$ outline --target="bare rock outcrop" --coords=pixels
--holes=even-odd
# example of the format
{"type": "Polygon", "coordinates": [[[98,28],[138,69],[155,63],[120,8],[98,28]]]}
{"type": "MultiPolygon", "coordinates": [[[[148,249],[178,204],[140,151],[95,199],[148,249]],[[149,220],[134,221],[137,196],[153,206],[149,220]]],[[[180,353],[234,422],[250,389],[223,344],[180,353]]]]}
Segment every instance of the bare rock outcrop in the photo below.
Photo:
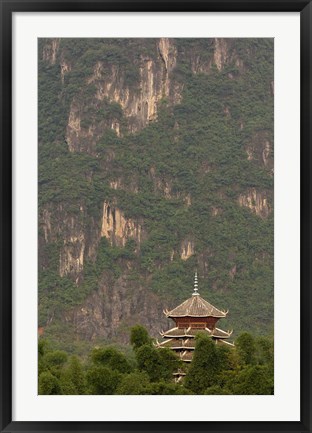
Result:
{"type": "Polygon", "coordinates": [[[264,192],[258,192],[255,188],[251,188],[244,194],[240,194],[238,198],[238,202],[240,206],[243,206],[248,208],[257,215],[265,219],[269,214],[271,209],[268,200],[267,194],[264,192]]]}
{"type": "Polygon", "coordinates": [[[185,261],[186,260],[190,258],[195,252],[195,245],[193,241],[189,239],[186,239],[181,243],[180,254],[181,259],[185,261]]]}
{"type": "Polygon", "coordinates": [[[247,159],[250,160],[255,160],[259,162],[259,164],[270,170],[273,170],[273,146],[271,138],[267,131],[259,131],[255,133],[246,147],[247,159]]]}
{"type": "MultiPolygon", "coordinates": [[[[92,102],[96,108],[100,109],[103,101],[118,104],[122,109],[123,114],[127,119],[130,132],[138,131],[157,118],[158,104],[163,98],[167,98],[173,105],[181,101],[181,90],[176,84],[172,85],[171,72],[175,67],[177,59],[177,51],[172,39],[160,38],[157,45],[158,55],[156,59],[144,56],[140,56],[138,67],[139,75],[139,81],[136,86],[130,86],[125,77],[125,70],[121,67],[114,65],[109,66],[109,72],[106,65],[100,61],[95,64],[93,73],[88,79],[86,84],[95,86],[95,92],[92,102]]],[[[98,138],[103,132],[103,128],[110,128],[115,130],[117,135],[121,135],[120,123],[117,118],[112,118],[109,125],[98,119],[86,128],[82,127],[84,101],[78,101],[77,97],[71,104],[66,134],[66,140],[71,151],[80,151],[83,147],[92,151],[98,138]]]]}
{"type": "MultiPolygon", "coordinates": [[[[100,240],[98,227],[93,218],[88,218],[83,204],[80,205],[78,212],[73,213],[68,211],[65,205],[61,204],[55,206],[45,206],[39,216],[39,226],[42,236],[39,235],[39,241],[43,244],[58,244],[59,260],[58,271],[60,276],[70,276],[77,283],[78,283],[83,271],[85,259],[95,257],[98,241],[100,240]]],[[[39,257],[39,262],[44,268],[44,257],[39,257]]]]}
{"type": "Polygon", "coordinates": [[[168,319],[163,315],[164,303],[156,295],[136,282],[132,281],[125,275],[113,283],[107,275],[103,275],[98,290],[89,295],[83,304],[67,312],[64,317],[64,321],[73,324],[77,338],[89,340],[102,339],[129,343],[129,335],[130,327],[139,324],[146,326],[150,333],[155,337],[159,336],[159,330],[168,328],[168,319]]]}
{"type": "Polygon", "coordinates": [[[128,239],[134,239],[139,247],[140,246],[142,238],[144,235],[142,224],[141,222],[125,217],[123,212],[118,208],[105,201],[103,205],[103,211],[101,231],[101,236],[107,238],[111,245],[124,246],[128,239]]]}

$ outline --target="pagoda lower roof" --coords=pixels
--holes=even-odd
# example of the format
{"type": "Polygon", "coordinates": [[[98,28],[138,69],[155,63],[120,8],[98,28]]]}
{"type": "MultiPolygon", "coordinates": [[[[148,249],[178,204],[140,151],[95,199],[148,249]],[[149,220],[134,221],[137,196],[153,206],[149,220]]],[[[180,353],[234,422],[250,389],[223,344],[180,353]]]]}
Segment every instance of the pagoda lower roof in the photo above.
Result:
{"type": "Polygon", "coordinates": [[[186,374],[186,373],[180,370],[172,374],[175,376],[185,376],[186,374]]]}
{"type": "Polygon", "coordinates": [[[185,362],[191,362],[193,357],[193,352],[191,351],[185,351],[180,354],[180,359],[185,362]]]}
{"type": "Polygon", "coordinates": [[[164,332],[160,333],[163,338],[181,338],[185,337],[194,338],[198,333],[203,332],[207,334],[216,338],[229,338],[231,335],[233,331],[229,331],[227,332],[222,330],[218,328],[214,328],[213,331],[206,327],[206,328],[201,329],[189,327],[190,328],[180,328],[176,327],[164,332]]]}
{"type": "MultiPolygon", "coordinates": [[[[190,350],[194,350],[196,345],[196,340],[193,338],[186,337],[188,338],[181,339],[177,338],[168,338],[164,340],[165,341],[159,343],[159,342],[156,343],[156,347],[161,348],[169,348],[175,350],[181,350],[185,349],[190,350]]],[[[223,343],[230,346],[234,346],[234,344],[228,342],[223,340],[222,338],[218,338],[212,337],[216,343],[223,343]]]]}
{"type": "MultiPolygon", "coordinates": [[[[179,356],[181,360],[187,362],[191,362],[193,357],[195,346],[195,340],[191,338],[183,341],[175,339],[168,339],[161,343],[157,342],[156,347],[159,348],[169,348],[176,351],[177,355],[179,356]]],[[[227,346],[234,347],[234,344],[229,342],[222,339],[216,339],[214,343],[227,346]]]]}
{"type": "Polygon", "coordinates": [[[236,346],[233,344],[235,343],[231,343],[227,341],[226,341],[223,339],[219,339],[215,340],[217,344],[219,344],[232,347],[236,346]]]}
{"type": "MultiPolygon", "coordinates": [[[[180,359],[185,362],[191,362],[193,358],[194,351],[190,350],[184,350],[186,351],[181,351],[179,355],[180,355],[180,359]]],[[[224,344],[228,346],[234,347],[234,344],[223,340],[219,340],[215,342],[218,343],[224,344]]]]}
{"type": "Polygon", "coordinates": [[[168,348],[174,349],[177,350],[182,350],[187,348],[189,350],[194,350],[195,348],[195,342],[194,338],[181,339],[177,339],[173,338],[171,339],[167,339],[164,341],[160,343],[158,343],[157,347],[168,348]]]}
{"type": "Polygon", "coordinates": [[[167,317],[173,317],[171,318],[180,317],[212,317],[219,318],[226,317],[227,313],[218,309],[205,300],[199,295],[197,293],[192,295],[192,297],[188,299],[178,306],[170,311],[166,310],[164,312],[167,317]]]}

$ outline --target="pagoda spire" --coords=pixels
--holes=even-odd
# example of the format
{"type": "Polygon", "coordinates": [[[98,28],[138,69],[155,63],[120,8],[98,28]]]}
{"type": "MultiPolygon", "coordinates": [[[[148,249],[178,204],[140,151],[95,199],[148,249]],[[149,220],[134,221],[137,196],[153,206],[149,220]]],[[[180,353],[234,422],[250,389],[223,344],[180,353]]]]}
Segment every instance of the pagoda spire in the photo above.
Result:
{"type": "Polygon", "coordinates": [[[199,295],[198,290],[198,283],[197,270],[195,271],[194,284],[194,291],[192,295],[194,296],[198,295],[197,296],[199,295]]]}

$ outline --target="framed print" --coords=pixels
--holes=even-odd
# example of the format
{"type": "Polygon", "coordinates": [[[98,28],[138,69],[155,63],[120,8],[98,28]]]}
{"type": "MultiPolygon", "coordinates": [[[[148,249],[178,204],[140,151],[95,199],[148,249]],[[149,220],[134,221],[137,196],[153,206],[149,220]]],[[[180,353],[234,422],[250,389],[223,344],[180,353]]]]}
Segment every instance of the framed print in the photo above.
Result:
{"type": "Polygon", "coordinates": [[[2,177],[1,206],[1,431],[165,431],[170,429],[188,431],[311,431],[310,347],[310,159],[311,1],[185,2],[5,2],[1,1],[2,52],[1,151],[2,177]]]}

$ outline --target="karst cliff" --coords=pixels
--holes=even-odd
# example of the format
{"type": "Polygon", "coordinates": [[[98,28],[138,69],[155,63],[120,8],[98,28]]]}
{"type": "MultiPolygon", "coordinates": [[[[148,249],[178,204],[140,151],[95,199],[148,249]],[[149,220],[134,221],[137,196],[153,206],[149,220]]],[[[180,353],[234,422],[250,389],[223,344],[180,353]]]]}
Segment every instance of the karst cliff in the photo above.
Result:
{"type": "Polygon", "coordinates": [[[39,89],[39,185],[39,254],[39,325],[52,339],[128,343],[130,327],[138,322],[144,324],[154,336],[168,324],[161,311],[191,294],[193,271],[197,267],[201,294],[222,308],[224,297],[231,313],[231,325],[238,331],[247,327],[255,332],[264,333],[272,329],[273,291],[273,112],[274,94],[273,71],[273,41],[269,39],[186,39],[153,38],[149,39],[40,39],[38,47],[39,89]]]}

